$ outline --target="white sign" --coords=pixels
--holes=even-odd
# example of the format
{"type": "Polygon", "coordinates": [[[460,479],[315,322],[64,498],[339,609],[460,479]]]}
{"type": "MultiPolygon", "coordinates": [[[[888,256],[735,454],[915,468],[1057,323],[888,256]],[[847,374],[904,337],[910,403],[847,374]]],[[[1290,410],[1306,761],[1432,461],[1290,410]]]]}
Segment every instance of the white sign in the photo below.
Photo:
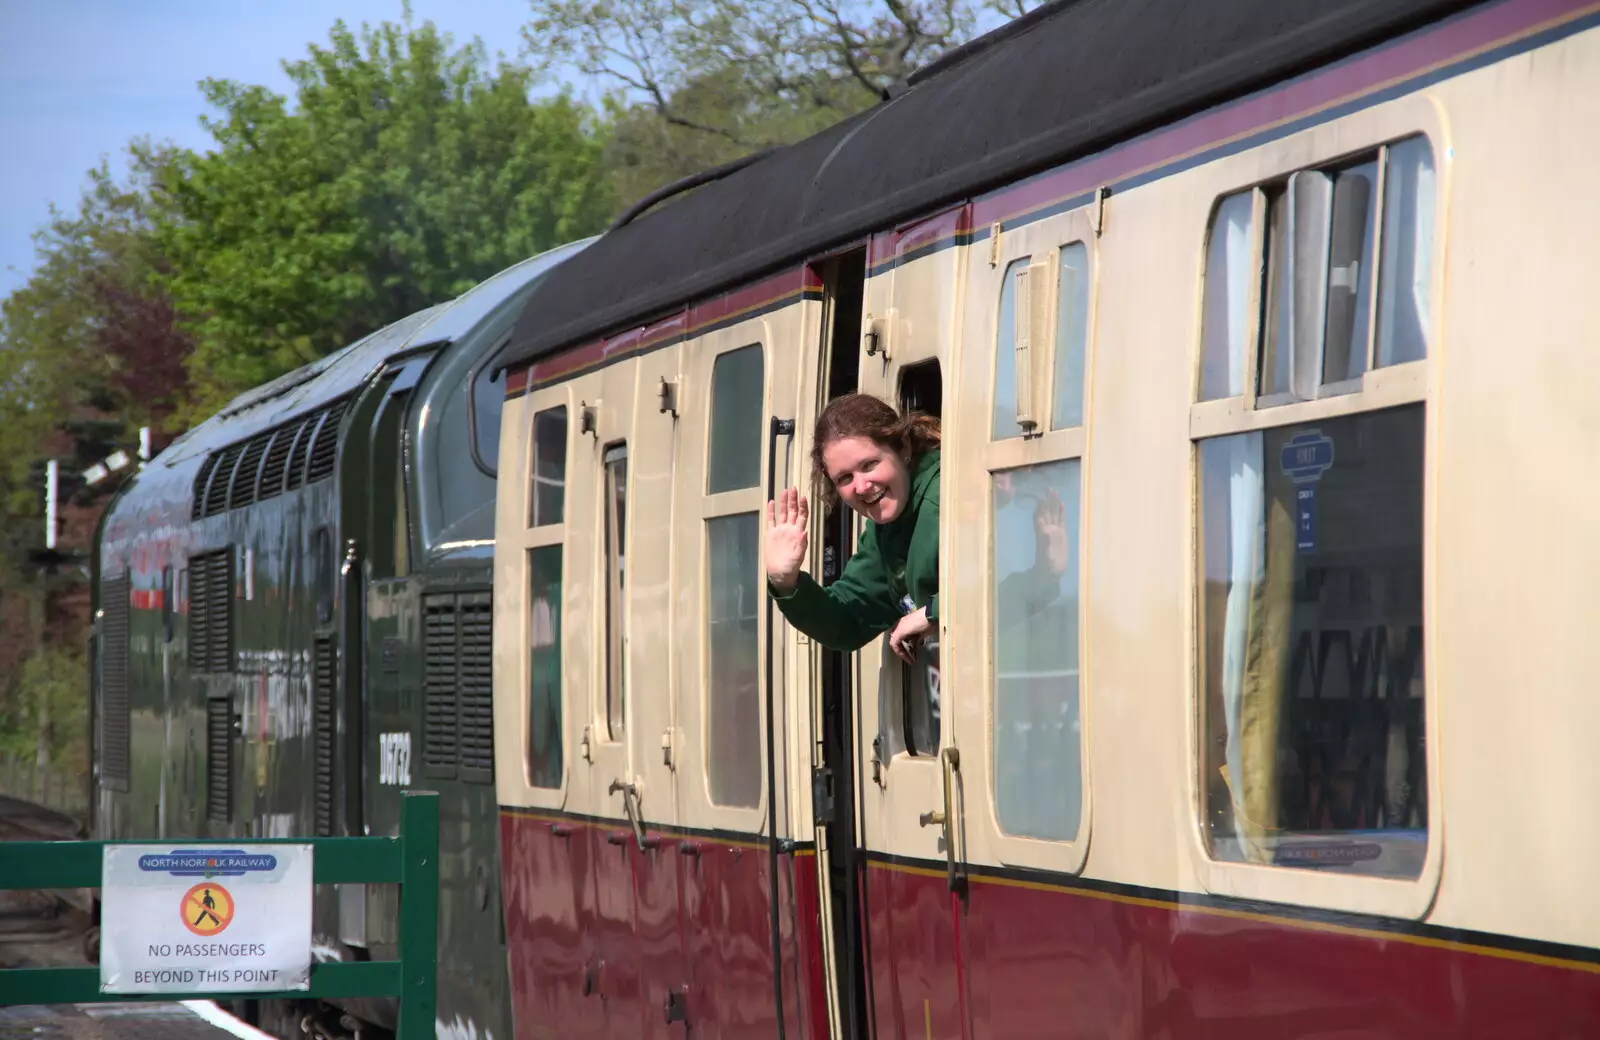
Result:
{"type": "Polygon", "coordinates": [[[313,855],[311,845],[174,846],[110,844],[104,847],[100,967],[102,992],[122,994],[270,992],[310,988],[313,855]]]}

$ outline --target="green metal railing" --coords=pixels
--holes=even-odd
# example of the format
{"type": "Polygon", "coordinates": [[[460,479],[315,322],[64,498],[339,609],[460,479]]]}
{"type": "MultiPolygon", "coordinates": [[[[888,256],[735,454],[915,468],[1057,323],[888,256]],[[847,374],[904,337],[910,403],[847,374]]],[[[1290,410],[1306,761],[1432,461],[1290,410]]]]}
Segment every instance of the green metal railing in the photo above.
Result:
{"type": "MultiPolygon", "coordinates": [[[[431,792],[406,792],[399,837],[381,837],[248,840],[249,844],[310,844],[313,848],[313,884],[399,883],[401,889],[398,930],[398,960],[386,961],[312,963],[308,989],[271,993],[105,994],[100,991],[100,967],[0,969],[0,1005],[81,1003],[199,999],[288,999],[399,998],[397,1040],[431,1040],[435,1034],[439,870],[438,863],[439,830],[438,795],[431,792]]],[[[173,845],[171,839],[159,842],[20,842],[0,844],[0,890],[100,888],[105,844],[173,845]]]]}

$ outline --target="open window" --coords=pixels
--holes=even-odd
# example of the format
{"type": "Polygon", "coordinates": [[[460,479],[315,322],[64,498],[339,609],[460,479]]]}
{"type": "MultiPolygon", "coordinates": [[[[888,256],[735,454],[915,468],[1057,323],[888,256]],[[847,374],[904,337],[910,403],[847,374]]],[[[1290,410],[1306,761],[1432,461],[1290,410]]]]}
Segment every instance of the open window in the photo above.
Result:
{"type": "Polygon", "coordinates": [[[627,683],[626,582],[626,533],[628,478],[628,452],[626,443],[618,442],[606,447],[604,454],[603,507],[605,578],[605,719],[609,740],[622,741],[625,732],[627,683]]]}
{"type": "Polygon", "coordinates": [[[1432,143],[1418,134],[1302,170],[1217,200],[1208,228],[1197,401],[1191,413],[1198,501],[1196,580],[1202,876],[1212,889],[1239,891],[1230,869],[1272,867],[1282,870],[1250,873],[1249,895],[1388,913],[1421,912],[1422,888],[1360,888],[1372,880],[1415,881],[1437,871],[1431,816],[1425,638],[1427,404],[1437,192],[1432,143]]]}

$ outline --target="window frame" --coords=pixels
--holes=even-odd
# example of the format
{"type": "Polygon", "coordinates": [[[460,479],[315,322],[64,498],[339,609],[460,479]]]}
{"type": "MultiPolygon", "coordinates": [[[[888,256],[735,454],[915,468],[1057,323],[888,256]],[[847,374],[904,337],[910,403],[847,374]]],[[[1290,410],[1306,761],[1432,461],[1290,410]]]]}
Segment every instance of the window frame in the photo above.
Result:
{"type": "Polygon", "coordinates": [[[560,384],[523,395],[514,441],[507,435],[506,416],[502,417],[502,453],[500,461],[495,586],[500,589],[515,587],[519,593],[514,598],[496,594],[494,623],[497,671],[508,655],[516,662],[516,694],[508,698],[495,691],[497,779],[502,803],[508,801],[505,785],[509,769],[498,763],[516,761],[516,781],[521,787],[517,803],[535,808],[562,809],[569,802],[576,765],[587,765],[577,736],[589,722],[586,677],[571,672],[573,640],[584,638],[565,621],[570,597],[572,554],[568,543],[566,519],[573,506],[571,478],[577,467],[578,430],[572,420],[577,400],[571,384],[560,384]],[[532,648],[527,635],[532,605],[530,600],[532,552],[556,546],[561,551],[563,623],[558,651],[562,678],[560,696],[562,764],[560,785],[553,788],[533,784],[529,760],[529,716],[531,705],[532,648]],[[561,406],[568,409],[564,458],[567,484],[561,522],[532,526],[531,520],[536,421],[538,414],[561,406]],[[501,613],[513,602],[517,604],[514,618],[501,613]],[[505,458],[506,448],[515,448],[517,459],[505,458]],[[507,705],[515,717],[505,719],[501,705],[507,705]],[[508,640],[514,649],[508,654],[504,649],[508,640]],[[518,489],[508,493],[508,480],[518,489]]]}
{"type": "MultiPolygon", "coordinates": [[[[1309,869],[1213,860],[1207,840],[1205,814],[1206,665],[1202,602],[1200,442],[1230,435],[1298,425],[1413,404],[1424,406],[1422,542],[1422,610],[1425,647],[1436,630],[1436,486],[1432,470],[1437,453],[1437,412],[1431,405],[1444,332],[1442,307],[1452,155],[1446,123],[1437,103],[1425,95],[1406,97],[1324,123],[1214,162],[1195,191],[1204,194],[1204,214],[1195,269],[1188,446],[1190,515],[1187,530],[1186,658],[1189,706],[1187,711],[1190,863],[1203,890],[1214,895],[1313,906],[1331,910],[1418,919],[1431,907],[1442,874],[1445,807],[1441,779],[1441,732],[1437,669],[1424,666],[1424,741],[1429,823],[1424,864],[1417,877],[1405,879],[1324,873],[1309,869]],[[1260,244],[1266,235],[1263,187],[1301,170],[1324,169],[1416,136],[1424,137],[1432,150],[1435,180],[1432,267],[1428,276],[1430,316],[1428,358],[1374,369],[1381,264],[1374,264],[1367,344],[1367,369],[1359,379],[1322,385],[1315,399],[1283,402],[1257,395],[1263,313],[1260,244]],[[1212,221],[1221,200],[1247,189],[1257,193],[1252,300],[1243,392],[1238,396],[1200,401],[1207,261],[1212,221]]],[[[1383,214],[1387,163],[1380,163],[1373,246],[1375,257],[1382,254],[1383,214]]]]}
{"type": "Polygon", "coordinates": [[[597,555],[600,569],[600,615],[597,619],[601,633],[600,645],[601,665],[599,673],[598,736],[607,743],[626,746],[628,740],[628,695],[629,681],[627,561],[629,533],[626,511],[631,498],[633,469],[630,465],[629,440],[625,436],[598,444],[599,462],[598,511],[601,529],[600,551],[597,555]],[[617,546],[611,544],[613,513],[612,453],[619,449],[623,466],[622,499],[624,512],[617,546]],[[616,720],[612,717],[614,699],[616,703],[616,720]],[[614,561],[621,561],[614,570],[614,561]]]}
{"type": "MultiPolygon", "coordinates": [[[[973,250],[989,253],[971,268],[977,273],[969,298],[981,301],[982,355],[988,367],[982,409],[984,420],[978,458],[986,490],[978,517],[985,554],[981,646],[977,650],[982,683],[983,783],[988,795],[966,810],[986,820],[984,840],[1001,864],[1079,874],[1086,861],[1093,831],[1092,716],[1088,694],[1092,669],[1085,610],[1091,517],[1093,396],[1102,259],[1092,197],[1078,208],[1015,228],[1002,228],[998,248],[973,250]],[[1077,559],[1079,579],[1078,695],[1081,806],[1077,833],[1072,841],[1008,834],[1001,824],[998,805],[996,640],[997,613],[994,601],[995,522],[992,493],[994,477],[998,472],[1076,460],[1079,464],[1079,504],[1077,520],[1077,559]],[[1047,357],[1038,358],[1038,346],[1031,343],[1031,381],[1042,388],[1035,404],[1036,425],[1031,432],[995,440],[992,423],[1000,350],[1012,348],[999,342],[999,314],[1006,270],[1018,259],[1047,257],[1055,279],[1049,289],[1047,357]],[[1081,242],[1089,265],[1081,387],[1081,423],[1075,427],[1053,428],[1060,311],[1060,250],[1081,242]],[[986,269],[994,279],[986,286],[982,275],[986,269]]],[[[963,773],[981,765],[963,761],[963,773]]]]}
{"type": "MultiPolygon", "coordinates": [[[[699,590],[695,620],[699,656],[696,673],[700,710],[699,731],[694,738],[701,749],[699,774],[707,805],[716,813],[754,814],[764,812],[768,795],[765,768],[759,770],[758,799],[752,806],[722,804],[714,799],[710,768],[713,752],[710,729],[712,665],[709,628],[712,595],[711,576],[710,521],[753,513],[758,521],[758,557],[765,544],[765,482],[767,478],[766,438],[771,412],[772,356],[764,337],[753,338],[749,332],[708,341],[701,357],[706,404],[700,424],[703,434],[697,457],[702,468],[696,483],[700,500],[697,531],[699,590]],[[759,351],[762,364],[761,419],[757,433],[762,445],[755,484],[749,487],[712,493],[708,490],[711,472],[713,411],[712,383],[719,358],[753,347],[759,351]]],[[[759,576],[757,667],[764,676],[766,653],[763,624],[771,603],[765,591],[765,575],[759,576]]],[[[761,748],[764,753],[766,724],[763,690],[757,689],[757,712],[761,748]]]]}

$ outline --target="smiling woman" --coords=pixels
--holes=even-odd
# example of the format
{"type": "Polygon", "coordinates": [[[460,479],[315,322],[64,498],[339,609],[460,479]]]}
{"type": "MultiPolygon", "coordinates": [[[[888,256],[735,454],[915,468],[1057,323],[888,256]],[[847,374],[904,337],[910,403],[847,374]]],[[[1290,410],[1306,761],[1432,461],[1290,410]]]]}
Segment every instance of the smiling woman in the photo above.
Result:
{"type": "Polygon", "coordinates": [[[910,664],[922,638],[937,627],[940,431],[938,419],[912,412],[902,416],[880,399],[854,393],[834,399],[818,418],[813,437],[812,458],[821,495],[840,500],[870,522],[859,546],[838,579],[823,589],[801,567],[807,549],[809,514],[807,499],[790,488],[769,504],[765,560],[770,593],[791,625],[833,650],[854,651],[882,632],[890,631],[889,648],[910,664]]]}

